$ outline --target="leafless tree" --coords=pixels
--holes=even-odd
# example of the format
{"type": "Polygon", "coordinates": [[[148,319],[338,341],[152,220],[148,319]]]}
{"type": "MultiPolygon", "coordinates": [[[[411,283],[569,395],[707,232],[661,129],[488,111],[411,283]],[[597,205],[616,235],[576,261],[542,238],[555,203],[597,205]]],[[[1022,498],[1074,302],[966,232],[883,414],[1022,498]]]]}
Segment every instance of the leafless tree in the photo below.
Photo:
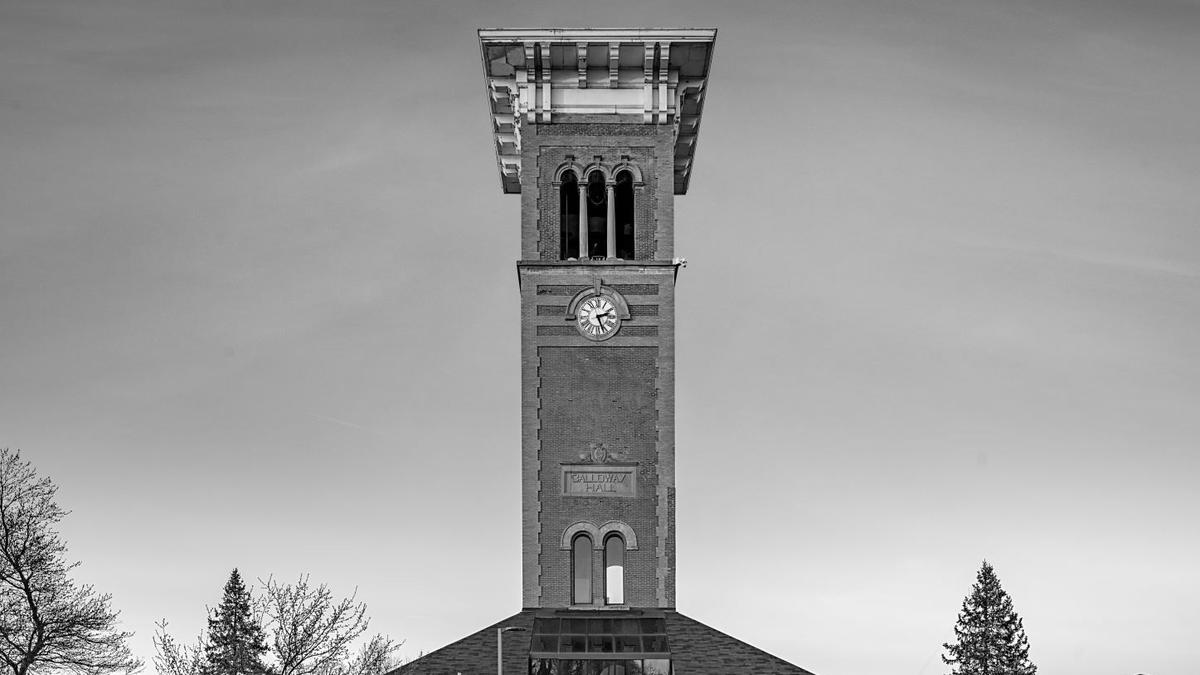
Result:
{"type": "Polygon", "coordinates": [[[156,670],[161,675],[200,675],[204,664],[203,636],[198,638],[195,645],[187,645],[179,642],[167,632],[167,620],[156,623],[156,630],[153,640],[155,655],[152,660],[156,670]]]}
{"type": "Polygon", "coordinates": [[[382,635],[377,634],[361,645],[354,658],[326,675],[382,675],[399,665],[394,657],[394,653],[401,645],[382,635]]]}
{"type": "Polygon", "coordinates": [[[39,477],[30,462],[22,460],[19,453],[0,448],[0,662],[14,675],[65,670],[82,675],[98,675],[120,671],[136,672],[143,664],[128,651],[127,640],[132,634],[118,629],[118,613],[110,608],[110,594],[97,594],[91,585],[78,585],[70,576],[79,563],[66,561],[67,548],[54,526],[69,513],[55,502],[57,488],[49,478],[39,477]]]}
{"type": "MultiPolygon", "coordinates": [[[[254,600],[254,612],[261,620],[268,635],[272,675],[382,675],[397,665],[394,655],[402,644],[382,635],[374,635],[353,651],[353,646],[365,633],[369,625],[365,603],[356,601],[356,595],[337,601],[326,584],[312,585],[307,574],[293,584],[281,584],[272,577],[260,582],[261,590],[254,600]]],[[[153,663],[159,675],[201,675],[204,664],[204,637],[198,638],[195,646],[182,644],[169,634],[165,620],[158,624],[154,640],[155,652],[153,663]]]]}
{"type": "Polygon", "coordinates": [[[355,595],[336,602],[327,585],[310,586],[308,575],[302,575],[295,584],[281,584],[272,578],[262,581],[264,592],[263,599],[267,627],[272,632],[271,650],[277,660],[276,671],[279,675],[311,675],[330,672],[348,660],[350,645],[367,630],[366,603],[355,602],[355,595]]]}

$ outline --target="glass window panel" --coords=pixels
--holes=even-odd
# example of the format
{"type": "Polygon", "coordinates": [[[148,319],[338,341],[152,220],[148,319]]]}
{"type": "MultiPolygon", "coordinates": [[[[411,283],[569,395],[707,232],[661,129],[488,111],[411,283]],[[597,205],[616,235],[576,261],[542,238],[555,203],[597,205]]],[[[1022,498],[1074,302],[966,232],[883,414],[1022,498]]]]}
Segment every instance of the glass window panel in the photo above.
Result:
{"type": "Polygon", "coordinates": [[[588,652],[613,652],[613,638],[609,635],[588,635],[588,652]]]}
{"type": "Polygon", "coordinates": [[[563,635],[560,644],[560,651],[565,652],[572,652],[581,653],[586,651],[586,636],[582,635],[563,635]]]}
{"type": "Polygon", "coordinates": [[[641,633],[639,623],[637,619],[613,619],[613,632],[623,634],[631,634],[635,635],[641,633]]]}
{"type": "Polygon", "coordinates": [[[573,588],[573,603],[578,604],[591,604],[592,600],[592,539],[586,535],[578,535],[573,541],[573,556],[572,563],[574,583],[573,588]]]}
{"type": "Polygon", "coordinates": [[[559,666],[559,675],[588,675],[588,671],[585,669],[587,662],[579,660],[561,660],[559,666]]]}
{"type": "Polygon", "coordinates": [[[669,659],[647,659],[642,662],[642,675],[670,675],[670,665],[671,663],[669,659]]]}
{"type": "Polygon", "coordinates": [[[538,652],[554,652],[558,651],[558,641],[559,639],[557,635],[534,635],[531,642],[531,651],[538,652]]]}
{"type": "Polygon", "coordinates": [[[597,675],[627,675],[626,666],[625,661],[605,661],[596,661],[597,666],[599,666],[597,675]]]}
{"type": "Polygon", "coordinates": [[[668,652],[666,635],[645,635],[643,638],[643,643],[645,647],[645,651],[649,653],[663,653],[668,652]]]}
{"type": "Polygon", "coordinates": [[[535,620],[533,632],[536,633],[545,633],[554,634],[559,632],[559,618],[539,618],[535,620]]]}
{"type": "Polygon", "coordinates": [[[605,541],[604,555],[605,561],[605,592],[606,604],[623,604],[624,600],[623,595],[624,582],[623,577],[625,544],[623,538],[618,535],[611,535],[605,541]]]}
{"type": "Polygon", "coordinates": [[[575,633],[582,634],[587,632],[587,619],[564,619],[563,633],[575,633]]]}
{"type": "Polygon", "coordinates": [[[665,623],[663,619],[659,618],[641,618],[642,632],[645,633],[665,633],[665,623]]]}
{"type": "Polygon", "coordinates": [[[612,620],[605,618],[594,618],[588,620],[588,633],[612,633],[612,620]]]}
{"type": "Polygon", "coordinates": [[[615,637],[616,652],[641,652],[641,644],[639,636],[633,635],[619,635],[615,637]]]}

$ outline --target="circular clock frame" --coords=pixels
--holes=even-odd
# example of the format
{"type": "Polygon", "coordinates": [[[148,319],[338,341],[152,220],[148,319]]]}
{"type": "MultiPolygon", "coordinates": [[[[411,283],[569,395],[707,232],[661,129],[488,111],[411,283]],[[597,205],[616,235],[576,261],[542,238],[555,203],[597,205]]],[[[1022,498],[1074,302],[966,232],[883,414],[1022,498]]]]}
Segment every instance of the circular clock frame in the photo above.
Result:
{"type": "Polygon", "coordinates": [[[578,332],[584,337],[593,341],[602,341],[612,338],[620,329],[622,322],[622,318],[616,302],[610,297],[605,294],[599,294],[583,299],[576,307],[574,317],[574,324],[578,332]]]}

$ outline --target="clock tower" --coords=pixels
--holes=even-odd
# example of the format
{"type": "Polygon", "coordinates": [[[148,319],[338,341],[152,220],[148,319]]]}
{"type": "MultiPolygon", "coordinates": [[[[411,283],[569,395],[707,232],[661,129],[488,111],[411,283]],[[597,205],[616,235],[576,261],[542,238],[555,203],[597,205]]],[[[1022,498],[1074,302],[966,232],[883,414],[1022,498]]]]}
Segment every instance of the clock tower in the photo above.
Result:
{"type": "Polygon", "coordinates": [[[484,29],[479,37],[500,187],[506,193],[520,195],[521,258],[516,263],[520,299],[521,367],[522,612],[398,669],[402,675],[483,673],[496,668],[533,675],[655,675],[744,672],[812,675],[676,612],[675,465],[675,295],[678,272],[685,263],[674,251],[674,199],[689,190],[716,29],[484,29]]]}
{"type": "Polygon", "coordinates": [[[675,606],[674,357],[675,278],[681,264],[674,252],[674,198],[688,189],[715,34],[712,29],[564,30],[480,30],[480,38],[502,190],[521,195],[521,259],[517,265],[521,301],[523,605],[528,608],[667,608],[675,606]]]}

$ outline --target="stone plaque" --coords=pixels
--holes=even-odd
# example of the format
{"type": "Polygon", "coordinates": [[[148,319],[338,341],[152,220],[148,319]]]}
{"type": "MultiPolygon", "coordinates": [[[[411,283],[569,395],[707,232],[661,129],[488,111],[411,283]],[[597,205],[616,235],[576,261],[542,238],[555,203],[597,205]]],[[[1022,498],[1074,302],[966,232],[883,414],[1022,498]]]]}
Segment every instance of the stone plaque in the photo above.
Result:
{"type": "Polygon", "coordinates": [[[579,465],[563,465],[563,494],[567,496],[606,497],[636,497],[636,466],[581,464],[579,465]]]}

